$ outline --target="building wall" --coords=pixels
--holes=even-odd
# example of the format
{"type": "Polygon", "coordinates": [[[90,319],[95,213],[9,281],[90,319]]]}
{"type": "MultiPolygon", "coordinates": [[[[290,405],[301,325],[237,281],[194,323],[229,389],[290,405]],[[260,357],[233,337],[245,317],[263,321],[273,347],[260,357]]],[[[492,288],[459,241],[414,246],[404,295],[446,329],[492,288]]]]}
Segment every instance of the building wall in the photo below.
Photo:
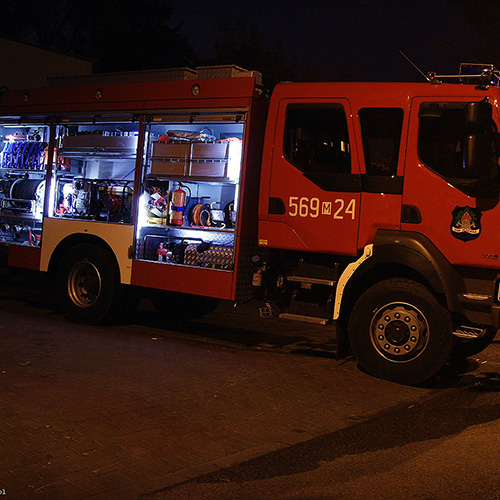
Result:
{"type": "Polygon", "coordinates": [[[47,78],[78,75],[88,75],[92,73],[92,61],[58,52],[19,42],[6,38],[0,37],[0,87],[6,87],[10,89],[35,88],[47,86],[47,78]]]}

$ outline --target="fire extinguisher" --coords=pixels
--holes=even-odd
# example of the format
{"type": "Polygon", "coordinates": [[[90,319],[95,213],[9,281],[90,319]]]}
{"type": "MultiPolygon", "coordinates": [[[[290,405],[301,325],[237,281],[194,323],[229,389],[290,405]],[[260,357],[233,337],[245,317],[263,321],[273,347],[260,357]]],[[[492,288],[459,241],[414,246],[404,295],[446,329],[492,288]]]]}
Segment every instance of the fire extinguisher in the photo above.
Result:
{"type": "Polygon", "coordinates": [[[190,196],[190,190],[186,185],[186,189],[189,191],[189,195],[182,189],[183,185],[179,182],[179,187],[174,191],[171,194],[170,225],[182,226],[184,222],[184,211],[187,204],[187,200],[190,196]]]}

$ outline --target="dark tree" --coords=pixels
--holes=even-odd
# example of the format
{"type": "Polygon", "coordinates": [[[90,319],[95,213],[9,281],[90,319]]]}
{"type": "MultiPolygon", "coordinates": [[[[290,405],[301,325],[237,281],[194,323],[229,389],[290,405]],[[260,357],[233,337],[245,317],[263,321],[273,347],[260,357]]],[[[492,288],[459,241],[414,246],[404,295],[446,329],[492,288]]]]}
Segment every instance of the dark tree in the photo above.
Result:
{"type": "Polygon", "coordinates": [[[170,0],[143,0],[139,2],[132,0],[87,0],[78,2],[69,0],[23,0],[23,2],[9,0],[2,5],[2,16],[0,16],[0,30],[2,34],[19,38],[25,41],[95,59],[95,71],[116,71],[188,66],[193,62],[195,55],[181,31],[180,26],[170,27],[169,23],[173,8],[170,0]]]}
{"type": "Polygon", "coordinates": [[[500,67],[500,0],[448,0],[449,4],[463,10],[469,23],[474,44],[472,48],[473,54],[477,61],[484,63],[494,64],[497,68],[500,67]]]}
{"type": "Polygon", "coordinates": [[[191,64],[194,58],[194,54],[187,41],[180,31],[180,26],[172,28],[168,25],[172,12],[171,2],[167,0],[143,0],[139,2],[132,0],[88,0],[84,2],[78,2],[73,9],[73,15],[82,22],[84,29],[78,33],[81,39],[89,48],[89,56],[99,60],[98,69],[109,71],[148,69],[185,66],[191,64]]]}
{"type": "Polygon", "coordinates": [[[65,49],[70,50],[68,44],[72,29],[72,19],[70,18],[71,4],[70,0],[26,0],[22,2],[8,0],[2,3],[2,9],[0,19],[0,32],[5,35],[17,38],[23,41],[61,50],[65,49]]]}
{"type": "Polygon", "coordinates": [[[306,81],[323,79],[317,70],[300,67],[295,58],[288,55],[280,41],[274,42],[265,41],[260,29],[257,25],[239,21],[232,25],[221,24],[218,30],[219,36],[215,43],[216,58],[211,64],[234,64],[250,70],[259,70],[263,75],[265,87],[271,88],[281,81],[306,81]]]}

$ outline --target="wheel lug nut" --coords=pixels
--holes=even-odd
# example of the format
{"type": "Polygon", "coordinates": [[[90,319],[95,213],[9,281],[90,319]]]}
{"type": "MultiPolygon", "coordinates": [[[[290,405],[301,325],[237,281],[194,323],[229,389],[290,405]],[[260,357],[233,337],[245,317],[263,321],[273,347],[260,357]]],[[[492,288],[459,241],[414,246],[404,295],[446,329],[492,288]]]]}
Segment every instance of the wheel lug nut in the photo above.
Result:
{"type": "Polygon", "coordinates": [[[404,320],[406,323],[409,323],[411,320],[412,319],[408,316],[406,316],[404,320]]]}
{"type": "Polygon", "coordinates": [[[417,338],[414,336],[413,336],[409,339],[413,342],[416,342],[417,338]]]}
{"type": "Polygon", "coordinates": [[[379,330],[384,330],[384,325],[383,324],[379,324],[378,327],[379,330]]]}

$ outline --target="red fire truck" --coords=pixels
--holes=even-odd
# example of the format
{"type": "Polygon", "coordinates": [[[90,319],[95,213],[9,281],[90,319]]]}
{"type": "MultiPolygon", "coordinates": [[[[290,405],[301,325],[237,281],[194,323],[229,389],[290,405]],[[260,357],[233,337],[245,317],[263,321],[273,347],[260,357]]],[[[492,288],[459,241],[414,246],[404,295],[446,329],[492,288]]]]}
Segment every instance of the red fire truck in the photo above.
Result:
{"type": "Polygon", "coordinates": [[[96,75],[75,81],[54,80],[48,88],[3,93],[0,103],[0,134],[3,144],[0,167],[0,238],[10,265],[49,272],[54,276],[60,302],[68,320],[94,324],[125,308],[129,289],[164,290],[158,305],[174,312],[182,304],[202,311],[213,298],[244,302],[261,290],[261,296],[282,318],[329,324],[336,321],[340,344],[349,346],[362,367],[374,375],[404,383],[418,383],[436,374],[454,354],[465,356],[482,350],[494,337],[499,326],[500,270],[498,139],[500,89],[493,82],[498,72],[490,67],[457,83],[442,83],[434,76],[429,83],[282,83],[274,89],[270,101],[261,87],[259,74],[230,66],[167,70],[161,72],[96,75]]]}

